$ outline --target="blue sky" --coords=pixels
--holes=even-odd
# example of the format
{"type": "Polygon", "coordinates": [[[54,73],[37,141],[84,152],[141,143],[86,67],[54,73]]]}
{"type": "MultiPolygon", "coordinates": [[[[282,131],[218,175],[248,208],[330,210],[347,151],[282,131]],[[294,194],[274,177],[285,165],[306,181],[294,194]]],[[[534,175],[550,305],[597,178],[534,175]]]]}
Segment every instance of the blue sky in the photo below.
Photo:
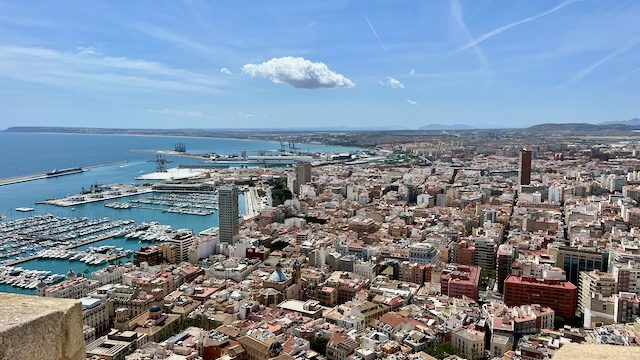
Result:
{"type": "Polygon", "coordinates": [[[412,129],[430,123],[465,124],[477,127],[521,127],[543,122],[597,122],[640,117],[640,0],[552,1],[548,0],[300,1],[34,1],[0,1],[0,128],[23,125],[166,128],[336,127],[371,127],[400,126],[412,129]]]}

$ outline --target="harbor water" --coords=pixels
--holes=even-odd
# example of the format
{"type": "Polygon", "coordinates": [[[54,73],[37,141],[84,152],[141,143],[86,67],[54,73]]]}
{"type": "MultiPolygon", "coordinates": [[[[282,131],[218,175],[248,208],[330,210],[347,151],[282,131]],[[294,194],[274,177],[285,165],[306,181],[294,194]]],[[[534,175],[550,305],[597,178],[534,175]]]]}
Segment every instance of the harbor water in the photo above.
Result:
{"type": "MultiPolygon", "coordinates": [[[[275,154],[280,148],[280,142],[226,139],[169,137],[101,135],[54,134],[32,133],[0,133],[0,178],[34,174],[59,169],[117,162],[119,163],[94,168],[89,171],[70,175],[25,182],[0,187],[0,214],[5,216],[5,221],[41,214],[51,214],[64,217],[82,217],[93,218],[108,217],[112,220],[131,219],[137,224],[152,221],[171,226],[175,229],[186,228],[197,233],[218,224],[217,212],[204,216],[179,214],[139,208],[123,209],[113,209],[104,206],[105,202],[97,202],[69,207],[35,204],[40,201],[53,197],[59,198],[80,192],[82,188],[89,189],[93,184],[138,183],[134,177],[155,171],[152,153],[139,152],[134,150],[171,150],[177,142],[186,143],[188,152],[228,154],[238,154],[243,151],[252,154],[262,151],[275,154]],[[14,209],[22,207],[35,208],[32,212],[19,212],[14,209]]],[[[62,275],[70,270],[82,274],[88,274],[106,265],[90,265],[82,262],[63,259],[34,259],[18,265],[26,269],[45,270],[62,275]]],[[[77,248],[81,250],[91,246],[111,245],[134,251],[145,245],[136,241],[120,237],[105,240],[77,248]]],[[[357,149],[343,147],[316,145],[301,145],[301,150],[319,152],[349,152],[357,149]]],[[[183,164],[197,164],[200,160],[181,157],[168,157],[170,168],[183,164]]],[[[33,293],[33,290],[20,289],[6,285],[0,285],[0,291],[33,293]]],[[[244,213],[244,201],[242,193],[239,199],[239,211],[244,213]]],[[[120,200],[127,201],[149,195],[137,195],[120,200]]]]}

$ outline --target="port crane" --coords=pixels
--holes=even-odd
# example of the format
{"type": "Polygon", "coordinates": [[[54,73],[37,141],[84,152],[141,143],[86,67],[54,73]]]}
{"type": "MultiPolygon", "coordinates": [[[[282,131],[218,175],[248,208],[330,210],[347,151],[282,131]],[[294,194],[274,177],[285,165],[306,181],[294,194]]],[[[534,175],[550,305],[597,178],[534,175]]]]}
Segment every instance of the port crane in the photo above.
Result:
{"type": "Polygon", "coordinates": [[[174,161],[170,160],[167,160],[164,155],[164,154],[160,152],[156,153],[156,159],[152,160],[148,160],[147,162],[155,162],[156,164],[156,172],[167,172],[166,165],[167,163],[171,163],[174,161]]]}
{"type": "Polygon", "coordinates": [[[281,151],[283,152],[287,149],[286,148],[294,150],[299,149],[296,145],[295,142],[290,141],[286,141],[286,142],[281,139],[280,142],[281,151]]]}
{"type": "Polygon", "coordinates": [[[186,151],[186,144],[183,142],[179,142],[175,144],[174,149],[175,152],[185,153],[186,151]]]}

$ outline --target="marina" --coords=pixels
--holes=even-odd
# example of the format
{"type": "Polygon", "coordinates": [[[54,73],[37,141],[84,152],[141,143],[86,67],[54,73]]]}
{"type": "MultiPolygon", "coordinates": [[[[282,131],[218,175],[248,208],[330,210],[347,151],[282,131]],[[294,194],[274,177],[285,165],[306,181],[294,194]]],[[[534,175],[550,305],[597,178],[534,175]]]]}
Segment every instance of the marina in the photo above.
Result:
{"type": "Polygon", "coordinates": [[[137,240],[141,241],[152,242],[160,242],[169,240],[172,236],[179,232],[187,232],[190,230],[184,229],[180,229],[176,231],[172,230],[170,226],[160,224],[156,222],[151,223],[143,224],[130,232],[124,236],[127,239],[137,240]]]}
{"type": "Polygon", "coordinates": [[[132,251],[121,248],[116,248],[115,246],[103,245],[104,246],[90,247],[84,251],[78,251],[62,249],[51,249],[45,250],[36,255],[40,258],[65,259],[72,261],[80,261],[88,264],[97,265],[108,263],[121,258],[126,257],[132,253],[132,251]]]}
{"type": "Polygon", "coordinates": [[[107,218],[89,220],[88,218],[62,218],[51,215],[37,215],[32,217],[6,222],[0,222],[0,264],[5,265],[13,265],[40,257],[43,252],[51,250],[60,251],[74,248],[113,237],[122,236],[132,229],[133,220],[121,220],[111,221],[107,218]]]}
{"type": "Polygon", "coordinates": [[[188,215],[194,215],[205,216],[213,214],[218,209],[217,204],[218,199],[216,194],[197,193],[162,193],[164,194],[135,199],[128,202],[111,202],[104,205],[105,207],[113,209],[126,210],[134,208],[138,209],[155,210],[167,213],[172,213],[188,215]]]}
{"type": "Polygon", "coordinates": [[[51,271],[41,270],[29,270],[21,267],[5,266],[0,266],[0,284],[9,285],[17,288],[28,289],[36,289],[38,284],[42,281],[47,285],[51,285],[64,279],[65,275],[55,274],[51,274],[51,271]]]}
{"type": "Polygon", "coordinates": [[[129,207],[134,206],[139,208],[157,210],[165,212],[188,215],[194,215],[205,216],[213,214],[218,208],[218,201],[217,194],[195,193],[169,193],[133,200],[129,202],[129,207]],[[152,207],[146,205],[153,205],[161,207],[152,207]]]}
{"type": "MultiPolygon", "coordinates": [[[[0,168],[0,177],[8,178],[30,173],[41,173],[46,169],[68,169],[77,166],[90,170],[62,176],[45,177],[0,187],[0,265],[4,277],[9,269],[14,269],[17,287],[0,280],[0,291],[34,293],[34,281],[42,279],[48,284],[60,278],[70,270],[88,277],[94,272],[115,261],[129,261],[144,242],[151,243],[162,242],[183,231],[197,233],[209,231],[215,234],[218,225],[217,198],[214,185],[186,186],[162,179],[152,181],[157,191],[148,190],[126,193],[129,186],[139,190],[148,186],[134,179],[142,175],[154,173],[156,166],[147,153],[132,152],[133,148],[166,149],[179,142],[188,141],[190,149],[195,152],[223,154],[230,157],[243,152],[278,151],[279,142],[247,140],[104,135],[84,136],[65,134],[30,134],[0,133],[0,151],[11,152],[19,149],[22,160],[8,157],[6,166],[0,168]],[[99,255],[102,260],[79,257],[72,259],[65,254],[90,253],[89,247],[109,246],[129,253],[125,256],[113,259],[99,255]],[[112,198],[106,195],[115,190],[128,195],[112,198]],[[77,199],[69,199],[77,196],[90,196],[92,201],[77,199]],[[63,160],[71,147],[74,154],[73,158],[63,160]],[[114,186],[97,184],[116,184],[122,188],[101,188],[114,186]],[[81,164],[106,164],[102,166],[92,167],[81,164]],[[57,200],[57,204],[49,203],[45,200],[57,200]]],[[[239,212],[246,215],[248,206],[254,216],[263,205],[263,199],[258,199],[255,193],[246,190],[239,193],[239,212]]],[[[169,155],[177,168],[187,165],[204,166],[201,159],[169,155]]],[[[181,169],[185,174],[167,168],[169,175],[202,176],[207,170],[181,169]]],[[[313,151],[345,151],[346,148],[311,145],[313,151]]]]}

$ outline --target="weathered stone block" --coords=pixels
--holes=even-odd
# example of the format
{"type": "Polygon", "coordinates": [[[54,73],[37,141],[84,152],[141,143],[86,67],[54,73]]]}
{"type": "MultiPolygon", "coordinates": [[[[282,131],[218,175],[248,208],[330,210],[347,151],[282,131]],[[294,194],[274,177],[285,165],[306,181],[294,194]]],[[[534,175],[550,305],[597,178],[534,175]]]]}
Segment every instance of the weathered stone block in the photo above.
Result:
{"type": "Polygon", "coordinates": [[[80,360],[86,358],[82,319],[81,303],[75,300],[0,293],[0,360],[80,360]]]}

